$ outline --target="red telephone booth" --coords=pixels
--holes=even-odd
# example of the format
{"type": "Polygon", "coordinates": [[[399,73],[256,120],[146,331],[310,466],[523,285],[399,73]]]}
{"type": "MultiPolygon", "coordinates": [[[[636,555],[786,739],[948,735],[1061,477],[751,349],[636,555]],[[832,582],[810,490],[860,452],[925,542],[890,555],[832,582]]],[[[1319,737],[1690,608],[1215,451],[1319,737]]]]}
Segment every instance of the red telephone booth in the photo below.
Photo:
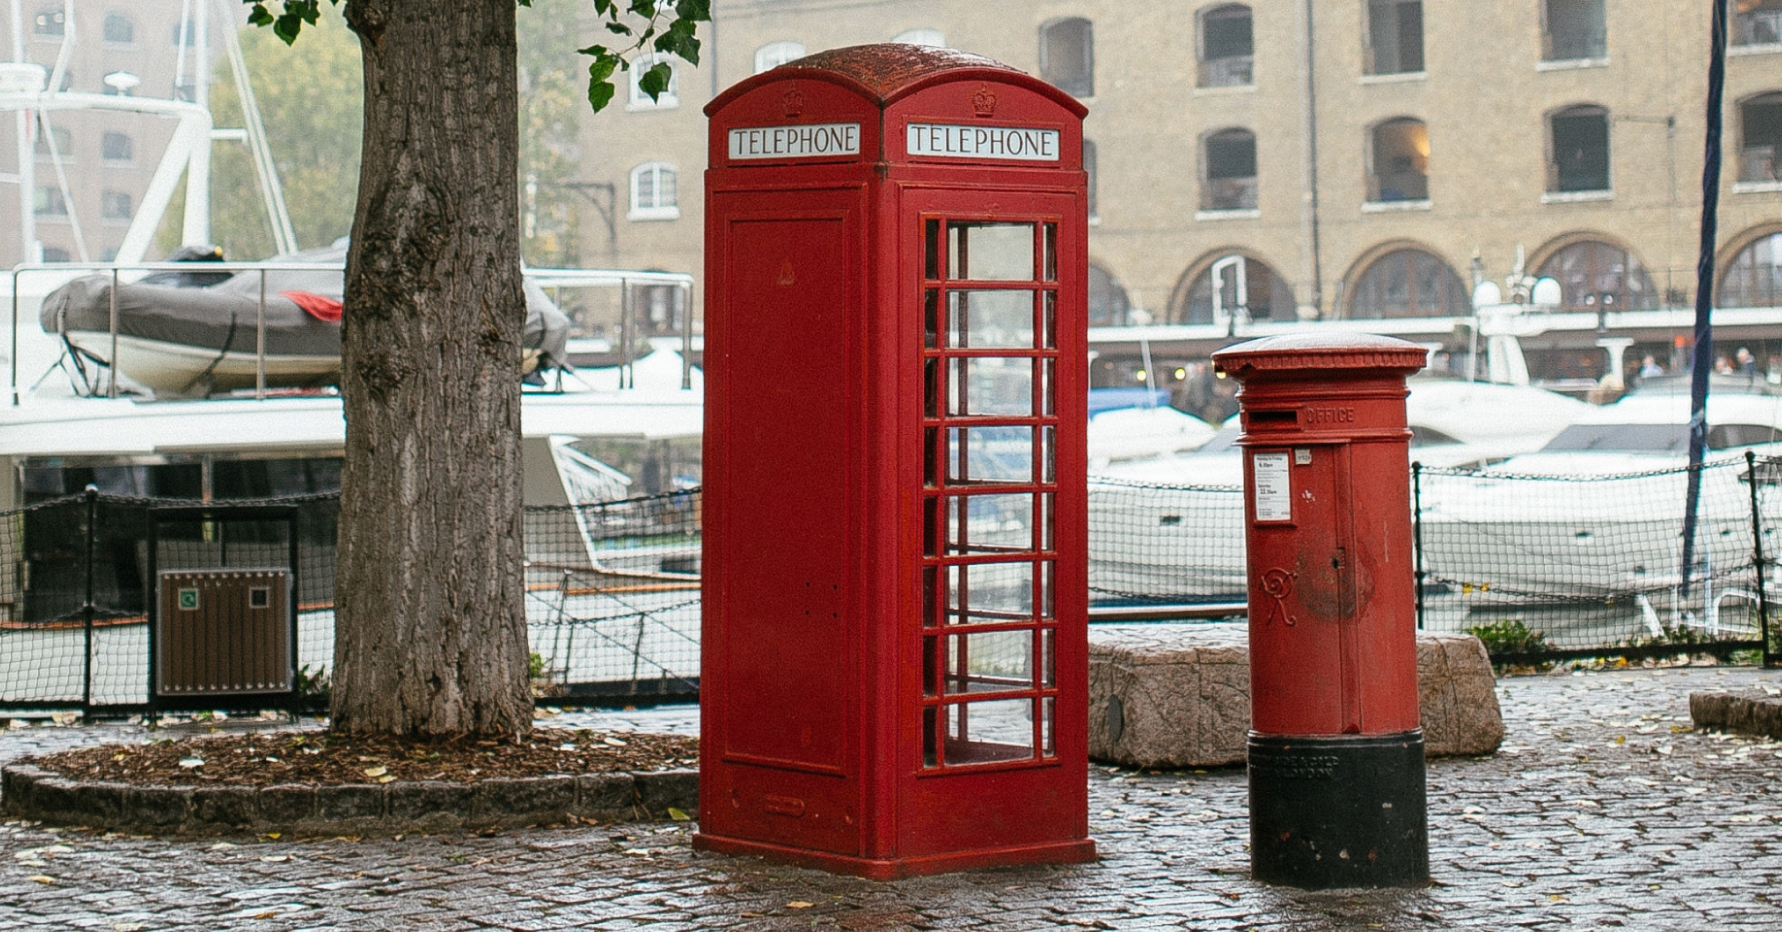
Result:
{"type": "Polygon", "coordinates": [[[1086,812],[1086,177],[1080,166],[1082,104],[1022,72],[958,51],[894,44],[841,49],[810,56],[739,83],[710,103],[710,167],[706,176],[706,299],[701,811],[695,845],[880,878],[994,865],[1093,859],[1086,812]]]}
{"type": "Polygon", "coordinates": [[[1248,744],[1253,876],[1258,880],[1312,888],[1409,885],[1428,881],[1424,748],[1418,703],[1405,377],[1424,367],[1427,352],[1415,343],[1375,335],[1301,335],[1257,339],[1215,352],[1215,367],[1239,380],[1246,490],[1252,725],[1248,744]]]}

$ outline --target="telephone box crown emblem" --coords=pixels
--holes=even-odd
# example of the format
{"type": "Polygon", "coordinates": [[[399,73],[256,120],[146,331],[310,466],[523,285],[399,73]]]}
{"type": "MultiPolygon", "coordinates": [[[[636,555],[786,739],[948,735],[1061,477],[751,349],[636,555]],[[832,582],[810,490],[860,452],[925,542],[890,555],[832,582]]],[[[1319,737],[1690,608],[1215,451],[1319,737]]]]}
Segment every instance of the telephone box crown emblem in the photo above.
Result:
{"type": "Polygon", "coordinates": [[[801,115],[805,105],[804,94],[795,86],[786,91],[782,98],[784,114],[788,117],[796,117],[801,115]]]}
{"type": "Polygon", "coordinates": [[[972,97],[973,108],[978,117],[989,117],[994,115],[998,100],[997,95],[981,82],[978,88],[972,97]]]}

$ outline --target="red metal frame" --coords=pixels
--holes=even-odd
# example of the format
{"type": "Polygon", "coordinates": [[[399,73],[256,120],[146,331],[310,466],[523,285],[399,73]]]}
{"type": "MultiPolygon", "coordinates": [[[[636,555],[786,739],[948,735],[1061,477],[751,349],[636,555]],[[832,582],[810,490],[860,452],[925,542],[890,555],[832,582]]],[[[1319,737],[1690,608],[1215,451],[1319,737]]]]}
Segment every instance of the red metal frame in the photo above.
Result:
{"type": "Polygon", "coordinates": [[[973,55],[907,46],[871,46],[820,54],[745,81],[713,101],[708,175],[701,809],[696,845],[879,878],[1006,864],[1093,859],[1087,832],[1086,180],[1080,166],[1082,106],[1052,87],[973,55]],[[954,279],[927,264],[930,237],[948,238],[948,224],[1031,224],[1033,273],[1028,279],[954,279]],[[948,294],[960,291],[1032,293],[1031,341],[1051,333],[1051,345],[946,346],[948,294]],[[949,126],[1025,128],[1059,150],[1054,161],[909,156],[906,125],[927,122],[949,126]],[[948,410],[950,369],[964,359],[1034,360],[1026,410],[971,415],[948,410]],[[859,124],[857,154],[730,160],[731,129],[859,124]],[[958,566],[1034,566],[1027,593],[987,616],[949,615],[946,585],[958,566]],[[997,496],[1028,496],[1023,545],[976,551],[946,540],[945,504],[956,501],[959,533],[997,496]],[[949,472],[950,431],[969,430],[967,446],[1027,435],[1024,479],[1004,465],[965,485],[949,472]],[[983,724],[988,702],[1023,703],[1032,720],[1022,757],[1020,723],[994,742],[943,741],[946,715],[983,724]],[[1027,634],[1028,655],[1011,660],[1015,672],[981,676],[968,668],[972,649],[1027,634]],[[968,763],[955,756],[970,749],[993,759],[968,763]]]}

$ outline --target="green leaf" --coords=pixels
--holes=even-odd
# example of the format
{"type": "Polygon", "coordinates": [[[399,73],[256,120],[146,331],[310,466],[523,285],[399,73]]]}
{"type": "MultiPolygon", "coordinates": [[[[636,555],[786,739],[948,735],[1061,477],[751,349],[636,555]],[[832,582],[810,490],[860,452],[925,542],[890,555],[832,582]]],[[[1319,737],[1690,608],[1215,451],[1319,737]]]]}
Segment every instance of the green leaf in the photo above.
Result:
{"type": "Polygon", "coordinates": [[[594,6],[596,15],[613,15],[616,11],[615,0],[594,0],[594,6]]]}
{"type": "Polygon", "coordinates": [[[710,20],[710,5],[709,0],[677,0],[675,7],[676,15],[683,20],[697,22],[710,20]]]}
{"type": "Polygon", "coordinates": [[[277,18],[272,26],[274,34],[288,45],[295,43],[302,26],[302,17],[298,14],[289,12],[287,7],[287,12],[277,18]]]}
{"type": "Polygon", "coordinates": [[[655,0],[632,0],[629,8],[629,12],[648,18],[654,18],[657,12],[657,5],[655,0]]]}
{"type": "Polygon", "coordinates": [[[613,34],[629,36],[633,34],[633,30],[628,26],[619,22],[609,22],[604,24],[606,29],[613,34]]]}
{"type": "Polygon", "coordinates": [[[657,100],[660,94],[667,91],[672,73],[672,66],[666,62],[658,62],[642,74],[638,79],[638,89],[649,95],[652,101],[657,100]]]}
{"type": "Polygon", "coordinates": [[[604,108],[612,99],[616,91],[610,80],[606,81],[591,79],[588,90],[588,100],[593,111],[598,112],[604,108]]]}
{"type": "Polygon", "coordinates": [[[696,66],[699,62],[700,41],[694,35],[696,24],[682,18],[670,26],[669,30],[656,39],[654,46],[657,51],[676,55],[696,66]]]}
{"type": "Polygon", "coordinates": [[[263,3],[254,3],[248,17],[249,25],[264,26],[271,24],[274,20],[272,16],[263,3]]]}

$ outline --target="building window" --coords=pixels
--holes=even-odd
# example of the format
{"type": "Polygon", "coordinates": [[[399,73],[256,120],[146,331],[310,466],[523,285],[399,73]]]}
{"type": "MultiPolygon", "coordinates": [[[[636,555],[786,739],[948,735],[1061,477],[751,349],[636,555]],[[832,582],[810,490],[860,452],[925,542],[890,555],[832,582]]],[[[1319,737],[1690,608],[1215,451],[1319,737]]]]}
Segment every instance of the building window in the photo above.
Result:
{"type": "Polygon", "coordinates": [[[915,28],[899,33],[890,40],[894,43],[898,43],[940,48],[945,46],[944,34],[940,30],[931,28],[915,28]]]}
{"type": "Polygon", "coordinates": [[[1249,7],[1238,4],[1215,7],[1200,16],[1199,67],[1198,85],[1204,87],[1253,85],[1253,48],[1252,15],[1249,7]]]}
{"type": "Polygon", "coordinates": [[[1087,176],[1087,215],[1092,220],[1099,220],[1098,197],[1098,180],[1097,149],[1094,142],[1084,138],[1082,160],[1083,168],[1087,176]]]}
{"type": "Polygon", "coordinates": [[[126,164],[134,161],[133,144],[133,138],[125,133],[112,131],[108,131],[102,134],[101,153],[104,162],[126,164]]]}
{"type": "Polygon", "coordinates": [[[1551,159],[1549,165],[1548,192],[1610,191],[1609,115],[1605,108],[1586,105],[1568,108],[1550,116],[1551,159]]]}
{"type": "Polygon", "coordinates": [[[1368,8],[1369,23],[1368,36],[1368,73],[1377,75],[1421,72],[1425,70],[1423,42],[1422,0],[1370,0],[1368,8]]]}
{"type": "Polygon", "coordinates": [[[64,10],[59,6],[55,8],[42,10],[35,15],[33,26],[33,32],[36,37],[61,39],[65,32],[65,17],[64,10]]]}
{"type": "Polygon", "coordinates": [[[34,198],[34,215],[50,217],[66,217],[68,213],[68,206],[61,190],[57,187],[45,186],[36,187],[34,198]]]}
{"type": "Polygon", "coordinates": [[[134,43],[134,22],[127,16],[120,13],[110,13],[103,19],[102,33],[103,41],[108,44],[117,45],[130,45],[134,43]]]}
{"type": "Polygon", "coordinates": [[[173,24],[170,41],[176,46],[184,45],[189,47],[198,45],[197,23],[189,18],[173,24]]]}
{"type": "Polygon", "coordinates": [[[677,71],[668,55],[641,55],[630,64],[630,100],[628,109],[665,109],[678,107],[678,76],[677,71]],[[668,79],[666,87],[653,100],[643,88],[643,76],[658,64],[666,65],[668,69],[668,79]]]}
{"type": "Polygon", "coordinates": [[[806,53],[805,45],[792,41],[778,41],[762,46],[756,50],[754,58],[754,73],[759,74],[786,63],[804,57],[806,53]]]}
{"type": "Polygon", "coordinates": [[[1590,60],[1607,58],[1605,6],[1604,0],[1544,0],[1544,37],[1543,59],[1549,61],[1590,60]]]}
{"type": "Polygon", "coordinates": [[[1294,318],[1291,288],[1281,276],[1264,261],[1236,253],[1218,257],[1198,274],[1190,285],[1185,298],[1171,310],[1171,323],[1218,323],[1233,320],[1290,320],[1294,318]]]}
{"type": "Polygon", "coordinates": [[[51,127],[50,132],[38,132],[35,143],[35,153],[41,157],[52,157],[65,161],[70,159],[74,151],[71,131],[67,127],[51,127]]]}
{"type": "Polygon", "coordinates": [[[44,246],[42,249],[42,261],[47,263],[54,262],[67,262],[71,261],[71,253],[67,248],[44,246]]]}
{"type": "Polygon", "coordinates": [[[664,162],[652,162],[635,167],[631,173],[631,208],[627,217],[632,220],[670,220],[679,218],[680,214],[677,202],[677,179],[675,166],[664,162]]]}
{"type": "Polygon", "coordinates": [[[104,190],[101,194],[101,218],[110,221],[129,221],[133,216],[133,199],[130,193],[114,190],[104,190]]]}
{"type": "Polygon", "coordinates": [[[1386,121],[1376,126],[1371,133],[1371,171],[1369,176],[1368,199],[1373,202],[1422,201],[1429,199],[1428,168],[1430,148],[1426,125],[1420,120],[1412,118],[1400,118],[1386,121]]]}
{"type": "Polygon", "coordinates": [[[1099,264],[1091,262],[1088,271],[1088,322],[1090,326],[1123,326],[1128,323],[1127,316],[1130,309],[1130,301],[1128,293],[1113,274],[1099,264]]]}
{"type": "Polygon", "coordinates": [[[1561,310],[1586,312],[1657,309],[1660,304],[1658,295],[1643,265],[1625,249],[1609,242],[1586,240],[1567,245],[1542,262],[1536,273],[1537,278],[1552,278],[1561,285],[1561,310]]]}
{"type": "Polygon", "coordinates": [[[1050,22],[1041,27],[1039,57],[1041,78],[1069,94],[1080,97],[1094,97],[1093,58],[1093,28],[1089,19],[1071,18],[1050,22]]]}
{"type": "Polygon", "coordinates": [[[1728,265],[1719,285],[1714,301],[1720,307],[1782,307],[1782,232],[1775,232],[1760,237],[1741,250],[1728,265]]]}
{"type": "Polygon", "coordinates": [[[1770,182],[1782,180],[1782,92],[1769,92],[1749,99],[1739,105],[1741,141],[1739,172],[1739,181],[1770,182]]]}
{"type": "Polygon", "coordinates": [[[1253,132],[1242,129],[1229,129],[1208,135],[1204,142],[1204,181],[1201,198],[1201,210],[1252,210],[1257,208],[1256,142],[1253,132]]]}
{"type": "Polygon", "coordinates": [[[1465,316],[1471,313],[1469,294],[1460,277],[1439,257],[1421,249],[1403,248],[1388,252],[1372,262],[1356,280],[1348,305],[1348,317],[1354,319],[1465,316]]]}
{"type": "Polygon", "coordinates": [[[1735,45],[1765,45],[1782,43],[1782,0],[1739,0],[1732,15],[1730,26],[1730,44],[1735,45]]]}

